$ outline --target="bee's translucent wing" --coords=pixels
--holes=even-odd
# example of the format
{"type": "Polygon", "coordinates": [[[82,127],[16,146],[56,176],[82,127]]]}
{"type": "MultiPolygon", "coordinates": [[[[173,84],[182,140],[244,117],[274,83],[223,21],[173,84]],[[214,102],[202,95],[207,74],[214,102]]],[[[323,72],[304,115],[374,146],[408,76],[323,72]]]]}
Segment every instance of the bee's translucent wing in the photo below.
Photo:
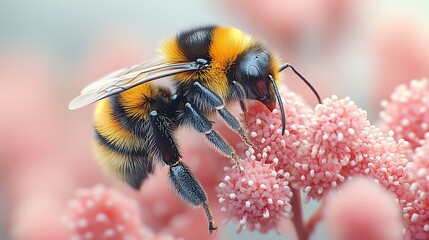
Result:
{"type": "Polygon", "coordinates": [[[69,110],[77,109],[107,97],[124,91],[141,84],[154,80],[182,73],[201,69],[201,64],[195,62],[191,62],[170,64],[166,63],[161,60],[156,60],[135,65],[127,68],[118,70],[86,86],[77,97],[72,100],[69,105],[69,110]]]}
{"type": "Polygon", "coordinates": [[[163,63],[163,61],[159,59],[155,60],[154,60],[142,63],[115,71],[91,83],[81,90],[81,95],[84,94],[91,92],[96,91],[111,84],[114,79],[118,79],[119,77],[124,78],[128,76],[132,77],[133,72],[134,74],[138,71],[147,70],[145,71],[150,71],[150,68],[157,66],[161,66],[163,63]]]}

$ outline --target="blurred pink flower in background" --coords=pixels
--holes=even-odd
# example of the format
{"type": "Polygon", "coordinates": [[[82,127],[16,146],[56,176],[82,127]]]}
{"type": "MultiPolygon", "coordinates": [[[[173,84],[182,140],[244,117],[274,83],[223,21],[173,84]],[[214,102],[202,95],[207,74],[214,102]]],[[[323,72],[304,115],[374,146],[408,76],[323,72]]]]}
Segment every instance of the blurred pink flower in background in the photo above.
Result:
{"type": "Polygon", "coordinates": [[[0,108],[3,113],[0,119],[0,134],[3,140],[0,149],[0,165],[2,189],[6,192],[3,196],[5,200],[6,227],[10,230],[9,234],[15,239],[64,239],[63,225],[58,221],[58,215],[64,210],[61,201],[65,200],[65,193],[71,190],[73,179],[69,178],[68,173],[58,174],[64,161],[62,153],[64,138],[63,134],[62,118],[58,113],[63,106],[58,106],[56,92],[57,86],[54,80],[59,73],[51,71],[56,66],[51,58],[40,50],[31,46],[16,45],[4,50],[0,56],[0,79],[2,86],[0,90],[0,108]],[[54,230],[48,232],[48,226],[54,230]]]}
{"type": "Polygon", "coordinates": [[[357,1],[345,1],[331,0],[323,2],[308,0],[301,1],[297,0],[287,1],[279,1],[271,0],[262,2],[258,1],[251,1],[251,2],[241,0],[226,3],[234,8],[229,10],[242,16],[253,26],[262,30],[275,41],[281,40],[281,43],[284,47],[286,40],[286,45],[295,46],[306,37],[310,34],[317,39],[322,41],[326,44],[336,38],[347,25],[348,19],[353,11],[357,1]]]}
{"type": "Polygon", "coordinates": [[[395,88],[394,92],[391,95],[389,100],[383,100],[382,105],[383,109],[380,114],[381,120],[379,124],[385,130],[393,130],[395,133],[394,137],[397,139],[403,138],[410,143],[413,149],[421,145],[421,142],[429,129],[429,97],[428,82],[425,80],[412,80],[409,85],[402,84],[395,88]]]}
{"type": "Polygon", "coordinates": [[[338,240],[356,240],[360,239],[373,240],[397,240],[402,239],[402,225],[400,209],[397,202],[394,201],[395,196],[387,191],[382,187],[374,182],[369,178],[355,178],[350,180],[339,188],[338,190],[334,191],[327,196],[323,215],[329,235],[329,239],[338,240]]]}
{"type": "MultiPolygon", "coordinates": [[[[60,69],[49,56],[44,54],[33,47],[16,46],[2,52],[0,59],[0,77],[3,86],[0,91],[2,99],[11,99],[7,101],[0,101],[0,109],[7,109],[7,113],[0,120],[0,134],[7,139],[0,147],[0,166],[3,188],[7,193],[5,197],[7,222],[10,236],[14,239],[30,239],[57,240],[66,238],[64,227],[59,218],[64,210],[66,201],[71,195],[77,186],[92,184],[105,180],[90,153],[91,123],[91,109],[83,110],[86,115],[71,113],[66,107],[69,99],[64,99],[61,93],[65,90],[59,87],[59,83],[74,77],[67,74],[62,74],[60,69]]],[[[124,44],[124,40],[108,42],[103,39],[104,47],[97,43],[97,47],[112,55],[111,60],[118,66],[126,66],[138,61],[128,54],[129,60],[117,57],[124,52],[135,52],[135,44],[124,44]]],[[[99,66],[109,62],[109,58],[103,58],[93,61],[99,66]]],[[[83,72],[80,70],[75,70],[71,72],[83,72]]],[[[107,70],[101,70],[98,75],[107,70]]],[[[97,52],[94,56],[101,55],[97,52]]],[[[91,72],[95,69],[92,65],[91,72]]],[[[88,62],[87,66],[93,64],[88,62]]],[[[74,95],[77,91],[70,93],[74,95]]]]}
{"type": "Polygon", "coordinates": [[[429,63],[429,31],[426,23],[422,22],[418,15],[412,12],[388,11],[381,16],[378,22],[372,26],[372,32],[370,42],[372,46],[370,51],[373,52],[374,58],[373,64],[375,65],[375,78],[373,82],[370,86],[373,88],[371,97],[374,103],[377,104],[382,100],[388,98],[395,87],[412,79],[428,78],[429,74],[428,61],[429,63]]]}
{"type": "Polygon", "coordinates": [[[72,233],[71,239],[105,239],[109,238],[120,239],[139,239],[143,237],[143,224],[139,215],[140,211],[136,201],[123,195],[114,189],[106,189],[103,185],[98,185],[90,189],[78,189],[75,198],[69,200],[66,215],[64,220],[66,225],[72,233]]]}

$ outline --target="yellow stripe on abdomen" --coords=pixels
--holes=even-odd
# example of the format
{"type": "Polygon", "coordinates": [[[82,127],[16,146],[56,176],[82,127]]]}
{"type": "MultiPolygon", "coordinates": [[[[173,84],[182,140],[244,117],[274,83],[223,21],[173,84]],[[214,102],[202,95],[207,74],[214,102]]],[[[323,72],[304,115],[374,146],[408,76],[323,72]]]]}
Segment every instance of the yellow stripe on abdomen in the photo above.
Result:
{"type": "Polygon", "coordinates": [[[119,148],[130,149],[140,149],[143,147],[142,140],[124,128],[119,121],[115,118],[111,103],[109,98],[106,98],[99,101],[96,108],[94,118],[94,123],[95,129],[108,143],[113,145],[119,148]]]}

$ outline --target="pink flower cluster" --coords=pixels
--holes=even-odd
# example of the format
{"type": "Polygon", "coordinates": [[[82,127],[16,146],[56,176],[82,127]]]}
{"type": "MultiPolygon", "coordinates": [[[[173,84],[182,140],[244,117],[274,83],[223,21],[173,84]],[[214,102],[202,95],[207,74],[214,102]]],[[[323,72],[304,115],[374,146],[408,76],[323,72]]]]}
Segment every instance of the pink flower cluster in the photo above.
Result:
{"type": "MultiPolygon", "coordinates": [[[[263,105],[257,103],[250,105],[247,113],[248,135],[260,149],[247,149],[246,154],[247,158],[243,160],[244,172],[240,174],[236,168],[226,168],[226,176],[219,186],[219,201],[224,205],[224,209],[231,213],[234,219],[251,230],[257,229],[263,232],[276,227],[272,224],[264,224],[263,218],[258,218],[268,207],[267,201],[261,201],[260,205],[248,204],[256,199],[252,192],[256,187],[248,184],[250,178],[252,184],[265,179],[277,180],[278,173],[287,173],[281,179],[286,181],[287,191],[292,193],[284,195],[290,199],[292,209],[288,208],[284,217],[290,217],[299,212],[300,204],[296,204],[297,190],[306,193],[306,201],[311,199],[320,200],[325,199],[328,193],[357,176],[365,176],[377,183],[380,190],[373,190],[389,193],[391,197],[381,197],[374,207],[383,206],[382,200],[391,199],[390,203],[386,203],[385,209],[379,209],[384,219],[391,214],[391,209],[402,210],[402,222],[390,222],[399,229],[404,226],[401,232],[405,239],[429,239],[429,206],[428,202],[429,176],[429,132],[426,136],[425,141],[421,141],[426,132],[426,106],[429,94],[426,81],[414,81],[408,86],[401,86],[401,92],[397,91],[391,96],[395,101],[385,102],[384,106],[390,114],[389,121],[390,125],[382,124],[383,129],[371,124],[368,120],[366,111],[359,108],[348,98],[339,98],[335,96],[326,99],[312,110],[295,94],[284,90],[282,94],[286,111],[286,132],[281,134],[281,117],[277,108],[271,112],[267,111],[263,105]],[[254,172],[267,173],[259,176],[259,180],[253,180],[254,172]],[[250,206],[257,208],[257,214],[253,214],[248,210],[250,206]],[[410,144],[404,139],[405,135],[416,144],[410,144]],[[400,123],[401,127],[395,127],[394,123],[400,123]],[[413,117],[404,118],[412,112],[413,117]],[[411,124],[404,124],[407,118],[411,124]],[[414,139],[409,136],[419,136],[414,139]],[[269,171],[274,172],[270,177],[269,171]],[[413,129],[411,125],[419,127],[413,129]]],[[[349,234],[358,229],[359,223],[352,230],[353,222],[362,220],[344,217],[355,214],[345,207],[335,213],[324,213],[336,215],[331,222],[344,220],[346,235],[335,239],[352,239],[349,234]]],[[[344,197],[336,196],[343,199],[331,200],[349,206],[354,197],[347,198],[347,194],[353,195],[354,188],[358,191],[359,187],[343,187],[344,197]]],[[[380,232],[375,231],[368,239],[392,239],[384,230],[380,232]]],[[[269,192],[270,199],[280,198],[275,192],[269,192]]],[[[300,227],[301,231],[311,231],[310,228],[300,227]]],[[[321,218],[315,215],[314,221],[321,218]]],[[[362,226],[371,227],[362,222],[362,226]]]]}
{"type": "Polygon", "coordinates": [[[294,163],[296,175],[296,188],[303,188],[308,197],[316,199],[320,199],[333,187],[335,187],[345,180],[346,176],[342,175],[342,169],[353,166],[363,159],[360,149],[363,143],[362,138],[366,128],[370,125],[367,119],[366,112],[358,108],[349,98],[339,99],[336,95],[324,100],[322,104],[316,106],[315,110],[306,116],[310,119],[310,124],[306,126],[304,138],[308,140],[308,145],[302,151],[302,157],[298,159],[294,163]]]}
{"type": "Polygon", "coordinates": [[[282,86],[281,90],[282,94],[282,100],[285,104],[286,126],[284,134],[281,131],[281,116],[278,109],[274,109],[273,112],[269,112],[260,102],[252,102],[246,114],[246,122],[248,125],[248,130],[251,140],[261,147],[258,149],[250,149],[246,152],[247,156],[254,155],[259,159],[264,158],[268,162],[274,161],[276,164],[276,169],[291,169],[291,163],[298,157],[300,157],[300,151],[302,143],[305,142],[304,136],[308,123],[308,119],[306,116],[310,109],[299,96],[282,86]]]}
{"type": "Polygon", "coordinates": [[[174,238],[169,235],[157,235],[149,228],[143,224],[139,214],[140,210],[136,201],[128,197],[113,189],[106,189],[103,185],[98,185],[90,189],[79,189],[76,194],[75,198],[70,200],[68,206],[66,215],[64,221],[66,225],[72,233],[71,240],[90,239],[117,239],[140,240],[146,239],[155,240],[173,240],[174,238]]]}
{"type": "MultiPolygon", "coordinates": [[[[369,122],[365,111],[357,107],[350,98],[329,97],[312,109],[295,93],[282,88],[282,95],[286,116],[286,131],[281,133],[281,116],[278,108],[271,112],[258,102],[250,103],[245,122],[248,126],[248,136],[259,148],[241,148],[245,153],[240,161],[243,171],[239,171],[236,166],[224,168],[223,176],[217,174],[210,176],[204,173],[206,168],[221,169],[223,165],[221,158],[208,147],[198,147],[190,141],[184,153],[184,160],[188,161],[207,190],[210,199],[217,194],[217,202],[210,201],[217,221],[225,217],[238,224],[238,231],[247,230],[265,233],[271,230],[280,230],[285,219],[291,219],[300,239],[308,239],[315,224],[322,219],[326,220],[328,233],[335,239],[429,239],[429,182],[429,133],[417,132],[415,136],[425,136],[416,148],[398,136],[394,129],[383,130],[369,122]],[[306,200],[326,200],[307,222],[303,222],[300,196],[301,192],[305,194],[306,200]],[[205,156],[205,163],[201,164],[201,156],[205,156]],[[221,183],[214,180],[222,178],[221,183]],[[368,179],[359,179],[361,175],[368,179]],[[385,225],[376,225],[381,222],[385,225]]],[[[87,190],[79,190],[75,198],[70,201],[64,221],[75,239],[114,237],[121,239],[173,239],[177,236],[188,238],[186,226],[196,221],[204,223],[204,217],[189,211],[178,201],[170,201],[175,196],[169,191],[156,191],[168,183],[159,181],[165,174],[161,170],[159,178],[151,178],[142,187],[142,192],[153,192],[154,194],[138,198],[145,204],[140,205],[118,191],[100,186],[87,190]]],[[[429,91],[423,81],[414,81],[402,92],[408,96],[415,91],[423,95],[429,91]]],[[[229,142],[236,144],[240,141],[236,134],[232,134],[223,127],[222,131],[229,142]]],[[[208,234],[204,226],[200,226],[201,233],[194,232],[192,236],[198,235],[203,237],[208,234]]],[[[395,101],[384,104],[385,108],[394,109],[395,101]]],[[[413,101],[413,106],[424,105],[426,100],[413,101]]],[[[396,98],[406,99],[398,91],[396,98]]]]}
{"type": "MultiPolygon", "coordinates": [[[[429,239],[429,193],[428,188],[429,184],[428,169],[429,163],[428,128],[424,126],[428,124],[429,116],[426,110],[429,106],[428,101],[429,92],[427,80],[414,80],[408,85],[402,85],[398,87],[390,97],[391,101],[385,101],[383,104],[384,109],[381,124],[385,127],[391,127],[393,131],[398,131],[401,136],[410,141],[412,148],[406,156],[408,163],[406,175],[398,179],[399,184],[402,189],[402,193],[395,192],[399,198],[402,209],[405,227],[404,239],[429,239]]],[[[399,161],[393,161],[395,165],[399,161]]],[[[398,164],[398,170],[400,170],[400,165],[398,164]]]]}
{"type": "Polygon", "coordinates": [[[415,169],[413,179],[416,184],[418,184],[418,188],[422,191],[429,194],[429,133],[425,133],[425,139],[421,142],[421,146],[415,149],[415,151],[413,155],[412,156],[412,161],[415,165],[415,169]]]}
{"type": "Polygon", "coordinates": [[[276,228],[281,220],[290,214],[291,207],[289,203],[292,193],[288,185],[288,181],[289,173],[282,170],[277,171],[275,168],[275,163],[265,163],[264,159],[255,160],[257,158],[253,155],[243,160],[242,159],[243,174],[239,172],[236,166],[232,167],[225,167],[225,175],[224,179],[219,185],[219,202],[222,206],[221,210],[228,212],[236,219],[239,220],[240,225],[238,231],[245,229],[252,231],[256,229],[263,233],[276,228]]]}
{"type": "Polygon", "coordinates": [[[389,100],[383,100],[382,103],[383,111],[380,112],[380,116],[381,120],[380,125],[385,130],[393,130],[395,133],[395,138],[400,139],[402,138],[409,142],[414,148],[420,146],[425,134],[429,129],[429,97],[428,84],[427,80],[422,80],[420,81],[414,80],[408,85],[402,84],[396,87],[389,100]]]}
{"type": "Polygon", "coordinates": [[[281,118],[277,108],[271,113],[259,102],[252,103],[246,114],[246,121],[250,138],[260,148],[250,148],[245,151],[246,157],[240,161],[244,171],[240,172],[236,167],[226,167],[224,180],[218,185],[218,196],[223,210],[229,213],[233,220],[239,222],[238,232],[243,229],[256,230],[264,233],[272,229],[278,229],[281,220],[291,215],[290,199],[293,195],[289,186],[291,165],[289,163],[298,155],[303,134],[306,118],[306,112],[310,109],[295,93],[283,90],[283,101],[295,106],[286,109],[286,127],[284,136],[281,131],[281,118]]]}

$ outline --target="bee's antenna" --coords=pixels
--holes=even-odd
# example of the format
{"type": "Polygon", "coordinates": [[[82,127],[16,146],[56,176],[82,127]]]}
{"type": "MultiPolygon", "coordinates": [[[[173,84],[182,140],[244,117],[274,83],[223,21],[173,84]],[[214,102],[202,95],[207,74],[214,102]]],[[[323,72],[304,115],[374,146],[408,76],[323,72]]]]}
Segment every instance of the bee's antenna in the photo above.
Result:
{"type": "Polygon", "coordinates": [[[293,70],[296,75],[301,78],[301,79],[313,92],[316,96],[320,105],[322,102],[320,97],[317,91],[316,90],[306,78],[296,70],[293,66],[288,63],[284,64],[285,65],[280,66],[279,71],[280,72],[289,67],[293,70]]]}
{"type": "Polygon", "coordinates": [[[279,91],[276,83],[274,79],[270,74],[269,77],[273,85],[275,92],[277,100],[277,101],[279,105],[280,110],[282,119],[282,135],[284,135],[285,129],[285,122],[286,120],[284,108],[279,91]]]}

